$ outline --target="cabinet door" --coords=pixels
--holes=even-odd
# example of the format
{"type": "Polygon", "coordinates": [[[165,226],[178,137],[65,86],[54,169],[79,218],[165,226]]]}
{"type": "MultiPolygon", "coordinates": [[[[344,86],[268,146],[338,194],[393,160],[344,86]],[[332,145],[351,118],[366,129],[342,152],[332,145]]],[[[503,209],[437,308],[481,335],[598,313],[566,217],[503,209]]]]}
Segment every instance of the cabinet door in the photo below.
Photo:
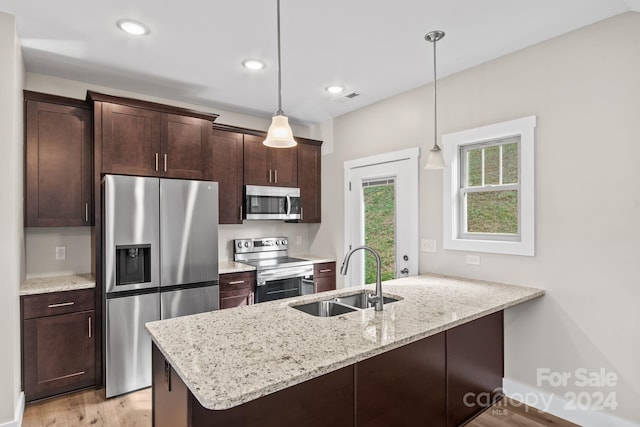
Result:
{"type": "Polygon", "coordinates": [[[92,211],[91,189],[92,155],[91,132],[92,126],[90,110],[76,107],[29,100],[26,104],[26,146],[25,167],[26,191],[25,226],[76,226],[91,225],[92,211]]]}
{"type": "Polygon", "coordinates": [[[95,378],[95,370],[94,357],[95,352],[94,331],[94,311],[83,311],[74,313],[29,319],[23,322],[23,361],[25,398],[29,401],[93,385],[95,378]]]}
{"type": "Polygon", "coordinates": [[[274,148],[266,147],[262,142],[264,138],[251,135],[244,135],[244,185],[265,185],[270,186],[293,187],[297,187],[297,148],[274,148]]]}
{"type": "Polygon", "coordinates": [[[316,278],[314,276],[314,293],[322,292],[336,289],[336,279],[335,275],[333,276],[324,277],[316,278]]]}
{"type": "MultiPolygon", "coordinates": [[[[404,426],[416,426],[445,427],[446,392],[445,394],[445,334],[441,333],[359,362],[356,366],[356,413],[357,425],[371,427],[404,426]]],[[[386,326],[378,326],[375,330],[376,338],[378,342],[384,339],[386,333],[393,334],[393,330],[385,331],[386,326]]]]}
{"type": "Polygon", "coordinates": [[[253,304],[254,298],[254,293],[249,289],[240,289],[232,291],[220,291],[220,310],[224,309],[249,305],[253,304]]]}
{"type": "Polygon", "coordinates": [[[108,103],[104,103],[102,110],[102,173],[115,173],[148,176],[156,176],[159,172],[160,160],[161,113],[150,110],[108,103]]]}
{"type": "Polygon", "coordinates": [[[162,114],[162,130],[160,156],[160,175],[172,178],[197,179],[204,179],[205,159],[207,152],[207,143],[211,122],[202,119],[172,114],[162,114]]]}
{"type": "Polygon", "coordinates": [[[244,185],[272,185],[273,177],[273,170],[270,166],[269,159],[269,149],[262,144],[263,138],[250,135],[244,135],[244,185]]]}
{"type": "Polygon", "coordinates": [[[242,210],[243,161],[243,134],[210,129],[209,142],[205,170],[206,179],[218,182],[219,186],[219,224],[237,224],[242,223],[242,210]]]}
{"type": "Polygon", "coordinates": [[[309,223],[321,223],[321,147],[314,145],[301,143],[298,145],[297,160],[298,158],[297,178],[301,193],[301,218],[300,222],[309,223]]]}
{"type": "Polygon", "coordinates": [[[268,150],[270,157],[270,164],[273,171],[273,185],[285,187],[298,187],[298,164],[297,147],[292,147],[290,148],[269,148],[268,150]]]}
{"type": "Polygon", "coordinates": [[[500,311],[446,331],[447,385],[447,410],[448,426],[452,427],[464,424],[498,399],[501,391],[503,375],[503,312],[500,311]],[[478,399],[476,397],[486,395],[487,399],[478,399]]]}

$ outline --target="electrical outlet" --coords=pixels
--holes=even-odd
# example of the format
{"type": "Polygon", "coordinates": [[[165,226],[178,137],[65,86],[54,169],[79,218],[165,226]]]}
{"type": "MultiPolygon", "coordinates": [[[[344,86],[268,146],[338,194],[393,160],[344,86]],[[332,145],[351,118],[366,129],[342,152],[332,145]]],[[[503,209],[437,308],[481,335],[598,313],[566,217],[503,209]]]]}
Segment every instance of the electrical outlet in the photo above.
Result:
{"type": "Polygon", "coordinates": [[[55,259],[58,260],[65,260],[66,258],[66,248],[65,246],[55,247],[55,259]]]}
{"type": "Polygon", "coordinates": [[[480,256],[478,255],[467,255],[466,258],[466,263],[472,265],[480,265],[480,256]]]}
{"type": "Polygon", "coordinates": [[[436,240],[432,239],[421,239],[421,251],[426,252],[436,252],[436,240]]]}
{"type": "Polygon", "coordinates": [[[302,243],[302,236],[296,236],[296,243],[297,245],[301,245],[302,243]]]}

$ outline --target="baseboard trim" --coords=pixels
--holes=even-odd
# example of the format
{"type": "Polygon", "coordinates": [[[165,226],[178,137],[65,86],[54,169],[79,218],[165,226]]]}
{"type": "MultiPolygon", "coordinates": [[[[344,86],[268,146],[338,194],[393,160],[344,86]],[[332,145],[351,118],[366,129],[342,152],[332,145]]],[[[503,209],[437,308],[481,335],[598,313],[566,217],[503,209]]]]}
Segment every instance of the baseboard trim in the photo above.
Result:
{"type": "Polygon", "coordinates": [[[14,414],[14,419],[15,420],[0,424],[0,427],[21,427],[22,425],[24,411],[25,405],[25,399],[24,392],[20,392],[20,394],[16,406],[14,414]]]}
{"type": "Polygon", "coordinates": [[[640,424],[618,417],[608,412],[593,410],[575,410],[567,409],[569,401],[563,397],[504,377],[503,382],[503,390],[506,396],[535,408],[585,427],[599,427],[603,426],[614,427],[640,427],[640,424]]]}

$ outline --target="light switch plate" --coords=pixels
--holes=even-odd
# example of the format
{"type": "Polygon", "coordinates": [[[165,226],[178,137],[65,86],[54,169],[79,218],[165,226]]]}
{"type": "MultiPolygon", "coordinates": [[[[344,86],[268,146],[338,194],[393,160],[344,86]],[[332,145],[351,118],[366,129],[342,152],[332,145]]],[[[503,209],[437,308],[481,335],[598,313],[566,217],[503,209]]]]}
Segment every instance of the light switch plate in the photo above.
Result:
{"type": "Polygon", "coordinates": [[[421,239],[421,251],[426,252],[436,252],[437,249],[436,240],[432,239],[421,239]]]}
{"type": "Polygon", "coordinates": [[[301,245],[302,243],[302,236],[296,236],[296,243],[297,245],[301,245]]]}
{"type": "Polygon", "coordinates": [[[472,265],[480,265],[480,256],[478,255],[467,255],[466,258],[466,263],[472,265]]]}
{"type": "Polygon", "coordinates": [[[66,258],[66,248],[65,246],[55,247],[55,259],[58,260],[65,260],[66,258]]]}

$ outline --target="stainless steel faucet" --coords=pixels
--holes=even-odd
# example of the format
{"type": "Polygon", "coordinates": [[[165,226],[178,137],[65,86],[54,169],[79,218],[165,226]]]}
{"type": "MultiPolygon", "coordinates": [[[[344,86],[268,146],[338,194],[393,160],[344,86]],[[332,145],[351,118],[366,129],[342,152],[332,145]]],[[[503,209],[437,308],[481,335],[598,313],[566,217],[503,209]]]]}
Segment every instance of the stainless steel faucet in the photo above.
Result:
{"type": "Polygon", "coordinates": [[[364,250],[368,251],[374,255],[376,262],[376,292],[374,296],[368,296],[368,301],[373,304],[375,304],[375,311],[383,311],[383,301],[381,279],[381,262],[379,254],[372,248],[368,246],[360,246],[351,250],[346,254],[340,270],[341,275],[346,275],[348,270],[349,261],[353,253],[359,250],[364,250]]]}

